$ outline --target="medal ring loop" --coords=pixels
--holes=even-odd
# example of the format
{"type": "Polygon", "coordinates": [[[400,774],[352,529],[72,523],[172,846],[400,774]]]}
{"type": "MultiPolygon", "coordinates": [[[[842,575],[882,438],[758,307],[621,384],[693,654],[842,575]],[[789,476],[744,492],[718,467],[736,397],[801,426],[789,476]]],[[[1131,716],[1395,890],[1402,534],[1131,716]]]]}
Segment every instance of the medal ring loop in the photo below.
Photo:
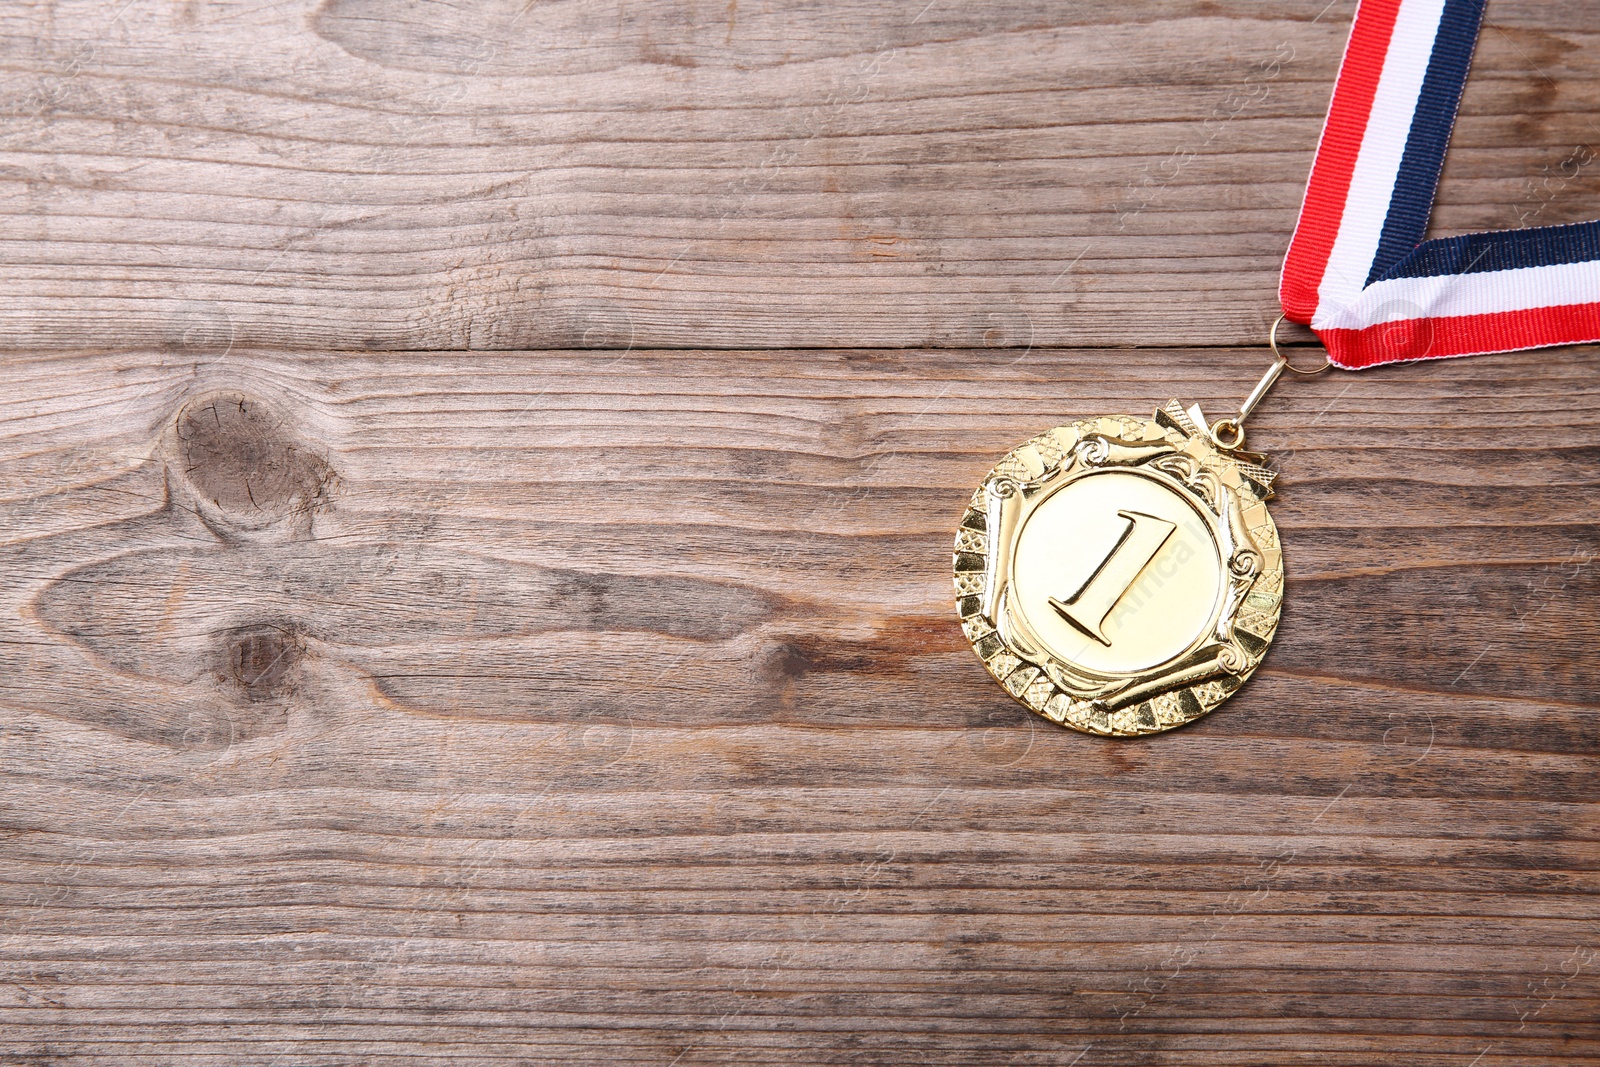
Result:
{"type": "Polygon", "coordinates": [[[1310,377],[1322,374],[1332,367],[1331,358],[1325,354],[1322,363],[1318,366],[1311,368],[1296,368],[1282,352],[1279,347],[1277,336],[1278,328],[1286,319],[1286,314],[1280,314],[1273,323],[1269,333],[1269,345],[1275,359],[1281,363],[1284,370],[1299,376],[1310,377]]]}
{"type": "Polygon", "coordinates": [[[1214,442],[1224,449],[1235,450],[1241,447],[1245,439],[1245,431],[1239,419],[1227,418],[1214,422],[1210,428],[1210,434],[1214,442]]]}

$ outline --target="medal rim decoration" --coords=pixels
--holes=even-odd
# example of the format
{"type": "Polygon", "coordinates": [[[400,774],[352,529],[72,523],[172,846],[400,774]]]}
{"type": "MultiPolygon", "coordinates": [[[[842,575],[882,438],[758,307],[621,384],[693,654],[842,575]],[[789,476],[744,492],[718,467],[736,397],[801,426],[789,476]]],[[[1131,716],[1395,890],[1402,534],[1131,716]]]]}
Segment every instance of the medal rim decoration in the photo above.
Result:
{"type": "MultiPolygon", "coordinates": [[[[1198,408],[1171,402],[1146,421],[1134,416],[1104,416],[1067,423],[1014,448],[981,482],[958,528],[954,559],[957,605],[964,632],[991,674],[1020,702],[1047,719],[1086,732],[1120,737],[1160,732],[1197,720],[1237,690],[1261,663],[1275,633],[1283,594],[1281,548],[1266,504],[1273,480],[1263,457],[1242,452],[1245,421],[1284,371],[1313,376],[1333,366],[1353,371],[1386,363],[1445,358],[1600,340],[1600,221],[1426,239],[1434,198],[1487,0],[1360,0],[1280,283],[1281,314],[1268,333],[1274,362],[1234,415],[1208,425],[1198,408]],[[1190,678],[1186,656],[1116,678],[1081,670],[1037,638],[1008,605],[1010,565],[1024,527],[1014,514],[1031,491],[1042,505],[1054,488],[1110,462],[1134,468],[1157,457],[1186,457],[1171,474],[1202,473],[1211,480],[1199,496],[1205,508],[1217,502],[1217,486],[1247,495],[1260,517],[1243,541],[1260,553],[1257,569],[1241,575],[1235,554],[1227,557],[1224,571],[1243,597],[1256,596],[1249,635],[1190,678]],[[1292,366],[1278,347],[1277,330],[1285,318],[1310,327],[1326,348],[1326,362],[1308,370],[1292,366]]],[[[1223,640],[1240,632],[1222,617],[1214,634],[1223,640]]]]}

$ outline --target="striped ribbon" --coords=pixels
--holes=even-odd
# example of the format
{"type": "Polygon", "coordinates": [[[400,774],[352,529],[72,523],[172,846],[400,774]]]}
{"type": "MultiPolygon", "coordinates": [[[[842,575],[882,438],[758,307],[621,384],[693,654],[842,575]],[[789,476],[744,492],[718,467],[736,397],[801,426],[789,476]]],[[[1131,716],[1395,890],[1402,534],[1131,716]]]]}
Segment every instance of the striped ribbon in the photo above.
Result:
{"type": "Polygon", "coordinates": [[[1458,356],[1600,340],[1600,221],[1425,239],[1435,191],[1487,0],[1360,0],[1279,289],[1287,317],[1312,326],[1337,366],[1355,369],[1391,362],[1458,356]]]}

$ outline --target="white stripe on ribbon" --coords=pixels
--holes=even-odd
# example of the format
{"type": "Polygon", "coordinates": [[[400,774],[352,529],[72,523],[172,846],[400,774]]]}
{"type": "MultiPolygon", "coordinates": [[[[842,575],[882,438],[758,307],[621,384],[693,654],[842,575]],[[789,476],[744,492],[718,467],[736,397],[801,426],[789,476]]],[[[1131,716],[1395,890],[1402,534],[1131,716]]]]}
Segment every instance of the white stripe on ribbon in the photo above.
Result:
{"type": "Polygon", "coordinates": [[[1432,54],[1446,0],[1404,0],[1399,9],[1351,179],[1339,230],[1318,290],[1318,317],[1359,301],[1377,251],[1417,104],[1432,54]]]}
{"type": "Polygon", "coordinates": [[[1424,318],[1490,314],[1596,302],[1600,295],[1600,261],[1584,261],[1576,263],[1379,281],[1368,287],[1353,305],[1320,308],[1313,329],[1362,329],[1382,323],[1424,318]]]}

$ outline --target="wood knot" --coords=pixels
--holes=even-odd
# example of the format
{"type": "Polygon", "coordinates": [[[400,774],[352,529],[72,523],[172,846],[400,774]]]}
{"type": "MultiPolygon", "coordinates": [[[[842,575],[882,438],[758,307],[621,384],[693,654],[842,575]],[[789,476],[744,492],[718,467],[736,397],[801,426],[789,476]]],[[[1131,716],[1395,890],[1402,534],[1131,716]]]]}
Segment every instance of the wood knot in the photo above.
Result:
{"type": "Polygon", "coordinates": [[[309,534],[311,515],[325,505],[335,476],[325,460],[301,442],[283,420],[260,401],[235,393],[220,393],[192,401],[179,412],[173,427],[173,486],[191,490],[196,514],[218,535],[230,540],[258,533],[272,533],[290,539],[309,534]]]}
{"type": "Polygon", "coordinates": [[[290,673],[305,655],[305,644],[299,633],[290,626],[270,624],[255,624],[236,627],[224,633],[225,676],[237,693],[252,702],[269,700],[287,694],[290,673]]]}

